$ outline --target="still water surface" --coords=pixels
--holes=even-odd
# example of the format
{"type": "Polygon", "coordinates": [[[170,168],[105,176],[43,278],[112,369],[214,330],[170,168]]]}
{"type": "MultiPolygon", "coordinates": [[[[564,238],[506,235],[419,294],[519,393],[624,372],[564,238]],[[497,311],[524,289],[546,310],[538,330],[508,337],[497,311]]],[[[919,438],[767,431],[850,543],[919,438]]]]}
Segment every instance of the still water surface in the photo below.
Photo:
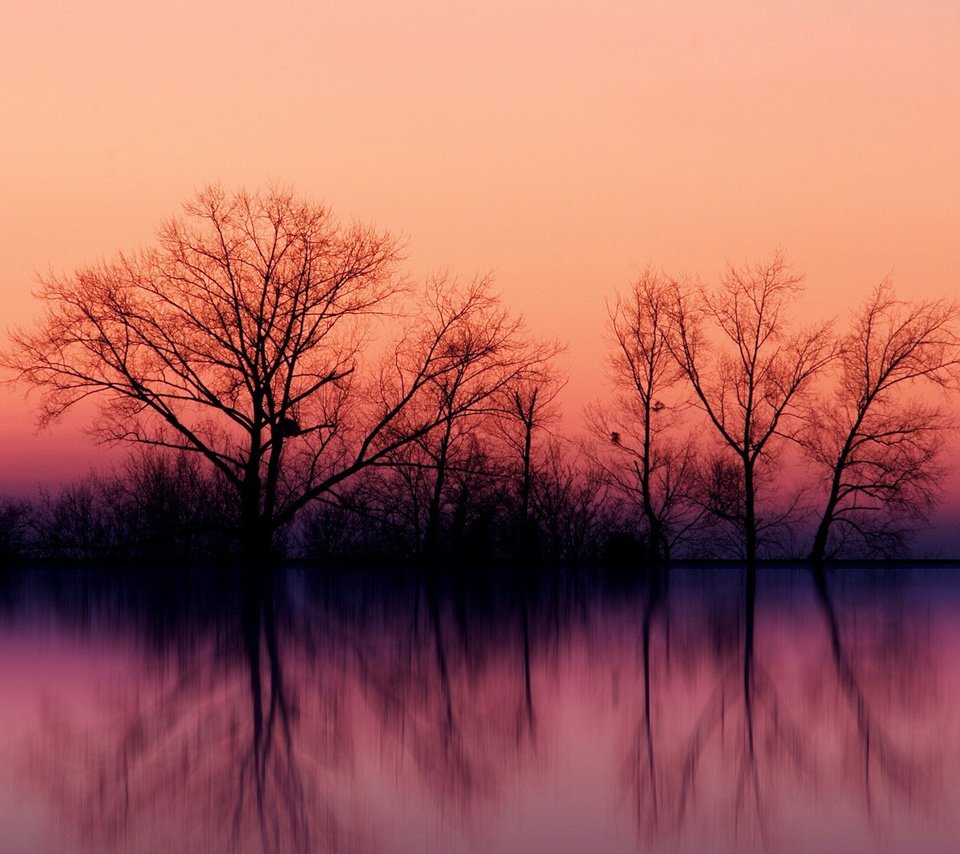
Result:
{"type": "Polygon", "coordinates": [[[30,569],[0,577],[0,852],[491,852],[495,854],[640,851],[943,852],[960,850],[960,568],[834,570],[821,585],[804,569],[761,568],[754,598],[740,569],[674,569],[666,587],[557,574],[524,584],[508,577],[451,589],[393,573],[328,575],[314,568],[291,568],[268,584],[238,584],[213,571],[117,572],[30,569]]]}

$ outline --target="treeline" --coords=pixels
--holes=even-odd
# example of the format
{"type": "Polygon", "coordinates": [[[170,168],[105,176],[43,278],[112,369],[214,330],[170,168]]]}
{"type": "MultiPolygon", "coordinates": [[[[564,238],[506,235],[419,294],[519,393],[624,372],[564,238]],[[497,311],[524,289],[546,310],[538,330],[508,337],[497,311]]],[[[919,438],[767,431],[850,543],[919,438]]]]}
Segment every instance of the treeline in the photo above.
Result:
{"type": "MultiPolygon", "coordinates": [[[[470,562],[517,559],[562,561],[637,556],[641,547],[630,530],[640,531],[629,507],[614,499],[599,470],[578,452],[553,439],[540,455],[529,491],[527,521],[521,516],[518,474],[503,457],[494,456],[505,448],[486,445],[484,434],[476,434],[450,457],[436,519],[431,522],[434,471],[417,462],[363,471],[342,492],[314,504],[277,535],[276,549],[286,557],[329,560],[416,560],[428,556],[470,562]]],[[[0,554],[7,558],[65,559],[226,560],[238,554],[236,519],[229,514],[228,487],[207,469],[196,456],[152,451],[135,453],[117,470],[92,473],[56,491],[44,491],[35,500],[0,499],[0,554]]]]}
{"type": "Polygon", "coordinates": [[[179,454],[140,451],[132,455],[120,468],[106,472],[95,472],[53,491],[43,491],[33,500],[6,498],[0,501],[0,555],[10,558],[74,559],[96,558],[195,559],[228,555],[236,521],[228,518],[221,484],[195,458],[179,454]]]}
{"type": "MultiPolygon", "coordinates": [[[[647,272],[610,307],[609,377],[614,394],[587,409],[588,436],[563,436],[558,399],[565,381],[553,364],[555,350],[536,369],[490,388],[445,386],[432,403],[447,412],[434,427],[327,491],[277,532],[273,547],[286,557],[339,561],[444,560],[458,563],[600,561],[634,564],[676,558],[808,558],[905,556],[912,536],[932,508],[946,467],[943,455],[953,422],[948,408],[957,366],[956,307],[948,302],[904,302],[884,283],[854,313],[846,331],[825,324],[796,333],[787,324],[788,304],[799,285],[779,260],[769,266],[731,273],[713,293],[647,272]],[[459,409],[456,394],[470,394],[483,405],[459,409]]],[[[196,453],[140,446],[119,469],[84,478],[32,501],[6,499],[0,506],[0,552],[8,557],[60,558],[213,559],[234,557],[241,546],[231,484],[196,453]]]]}
{"type": "Polygon", "coordinates": [[[71,557],[99,554],[186,557],[241,553],[254,564],[267,565],[274,554],[332,559],[617,560],[657,562],[677,557],[810,557],[899,554],[933,506],[943,479],[960,369],[957,304],[946,300],[904,300],[884,281],[840,325],[835,321],[800,323],[802,282],[779,256],[755,267],[730,267],[715,287],[647,271],[609,306],[611,395],[587,409],[588,435],[563,436],[559,411],[562,344],[533,337],[482,278],[464,286],[448,275],[431,278],[418,296],[397,269],[401,249],[389,235],[371,228],[340,226],[326,209],[282,191],[228,194],[211,186],[159,231],[158,247],[41,282],[47,311],[33,329],[16,330],[0,362],[39,393],[41,424],[91,397],[101,404],[92,431],[105,441],[131,443],[139,450],[119,472],[95,475],[31,502],[6,501],[1,510],[5,553],[71,557]]]}

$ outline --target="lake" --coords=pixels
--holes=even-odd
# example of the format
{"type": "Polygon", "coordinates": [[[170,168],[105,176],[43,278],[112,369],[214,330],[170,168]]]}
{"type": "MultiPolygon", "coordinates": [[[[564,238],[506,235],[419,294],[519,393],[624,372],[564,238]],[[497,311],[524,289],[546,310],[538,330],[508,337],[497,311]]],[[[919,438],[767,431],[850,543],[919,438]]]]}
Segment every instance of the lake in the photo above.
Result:
{"type": "Polygon", "coordinates": [[[594,571],[544,570],[526,579],[501,568],[460,583],[433,582],[412,570],[326,572],[314,566],[288,566],[269,582],[239,583],[226,571],[209,568],[21,568],[0,575],[0,852],[470,852],[504,854],[607,852],[955,852],[960,836],[960,567],[918,566],[832,568],[821,581],[803,567],[760,567],[754,592],[740,566],[674,567],[665,581],[613,579],[594,571]]]}

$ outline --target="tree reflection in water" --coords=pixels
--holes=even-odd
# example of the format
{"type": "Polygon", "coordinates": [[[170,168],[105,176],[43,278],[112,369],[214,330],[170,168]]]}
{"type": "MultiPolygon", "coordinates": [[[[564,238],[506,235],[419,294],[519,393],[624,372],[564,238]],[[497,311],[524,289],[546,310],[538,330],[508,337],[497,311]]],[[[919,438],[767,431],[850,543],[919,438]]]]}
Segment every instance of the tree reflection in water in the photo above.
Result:
{"type": "Polygon", "coordinates": [[[882,614],[864,614],[868,625],[851,620],[845,634],[824,571],[815,569],[812,573],[820,606],[828,632],[833,673],[853,725],[856,737],[848,738],[847,765],[851,784],[861,780],[866,808],[871,815],[876,815],[875,800],[882,797],[887,809],[905,802],[922,803],[930,799],[940,771],[936,749],[917,755],[901,742],[903,734],[897,733],[895,716],[899,713],[907,715],[907,724],[923,703],[929,700],[933,687],[925,675],[935,654],[928,626],[909,613],[900,597],[888,601],[882,614]],[[869,626],[872,617],[878,624],[869,626]]]}
{"type": "Polygon", "coordinates": [[[843,800],[860,792],[868,838],[876,843],[905,810],[930,811],[938,798],[942,766],[936,728],[924,715],[935,705],[935,652],[924,616],[911,611],[900,595],[858,600],[842,620],[824,571],[812,571],[807,579],[827,632],[807,618],[800,623],[775,608],[758,636],[756,575],[744,568],[742,594],[719,599],[716,585],[698,610],[687,597],[678,607],[688,633],[674,625],[673,657],[667,639],[672,617],[671,604],[654,583],[643,601],[640,629],[642,660],[642,709],[626,752],[626,778],[631,789],[640,839],[670,850],[711,812],[715,830],[728,831],[730,849],[791,850],[790,843],[776,836],[776,820],[796,808],[802,798],[843,800]],[[688,686],[695,684],[692,719],[677,723],[678,706],[688,686]],[[800,667],[783,648],[783,632],[796,633],[788,640],[802,648],[800,667]],[[656,625],[663,631],[659,644],[651,629],[656,625]]]}
{"type": "Polygon", "coordinates": [[[39,624],[56,611],[66,636],[95,643],[94,650],[117,663],[96,708],[79,708],[70,688],[54,689],[32,751],[32,774],[60,814],[69,840],[96,851],[372,851],[523,850],[523,842],[504,840],[500,828],[546,777],[559,782],[578,756],[606,743],[610,758],[593,756],[582,779],[583,803],[514,824],[541,842],[551,823],[634,821],[637,845],[655,850],[816,850],[816,821],[840,813],[865,844],[937,816],[946,749],[957,737],[937,730],[956,717],[957,696],[940,686],[944,665],[929,618],[904,595],[814,574],[760,570],[756,586],[747,572],[675,570],[669,589],[657,576],[615,589],[587,576],[494,577],[479,585],[446,585],[429,572],[418,580],[380,573],[339,578],[308,569],[243,581],[188,572],[150,578],[94,579],[64,587],[62,572],[43,590],[12,581],[9,609],[30,612],[39,624]]]}
{"type": "MultiPolygon", "coordinates": [[[[348,584],[342,590],[291,588],[292,574],[283,585],[255,572],[229,593],[230,606],[197,620],[210,599],[167,602],[158,611],[148,592],[136,593],[125,614],[118,643],[143,642],[147,664],[133,685],[119,685],[95,727],[85,727],[50,708],[34,766],[60,810],[86,843],[97,850],[324,851],[378,850],[368,795],[360,791],[358,744],[378,743],[381,765],[413,789],[422,788],[436,805],[466,822],[472,809],[498,795],[503,758],[530,750],[519,735],[533,720],[528,637],[523,643],[523,672],[504,682],[502,665],[514,648],[493,632],[468,632],[468,617],[461,606],[451,608],[460,643],[450,644],[451,621],[435,579],[411,597],[405,587],[387,596],[348,584]],[[413,630],[401,615],[414,613],[413,630]]],[[[72,591],[63,600],[85,631],[99,631],[99,621],[88,618],[101,607],[113,612],[117,599],[108,592],[109,603],[92,603],[72,591]]],[[[526,610],[514,619],[526,626],[526,610]]]]}
{"type": "Polygon", "coordinates": [[[306,745],[300,731],[302,678],[287,678],[272,582],[250,574],[228,598],[229,606],[195,623],[199,613],[189,607],[208,600],[165,601],[166,608],[154,610],[144,596],[125,615],[124,632],[144,633],[147,666],[132,686],[115,685],[109,716],[93,728],[76,727],[66,715],[48,717],[47,748],[36,766],[49,782],[61,809],[76,822],[83,840],[96,850],[335,851],[364,849],[357,827],[352,827],[334,787],[348,764],[339,749],[343,725],[335,705],[322,691],[312,704],[314,728],[306,745]],[[70,774],[63,762],[71,759],[70,774]]]}

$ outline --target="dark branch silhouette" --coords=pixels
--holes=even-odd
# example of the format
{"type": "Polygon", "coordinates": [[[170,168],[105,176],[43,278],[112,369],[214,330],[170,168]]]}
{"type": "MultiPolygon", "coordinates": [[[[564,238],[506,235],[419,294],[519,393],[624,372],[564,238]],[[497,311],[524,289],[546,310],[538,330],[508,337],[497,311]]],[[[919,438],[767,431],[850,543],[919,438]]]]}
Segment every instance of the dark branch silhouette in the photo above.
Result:
{"type": "Polygon", "coordinates": [[[954,424],[943,403],[933,396],[960,374],[960,340],[955,329],[960,310],[955,303],[940,301],[907,302],[897,299],[890,285],[884,281],[857,311],[842,344],[839,376],[834,393],[816,402],[810,411],[808,428],[799,434],[800,441],[826,483],[826,493],[810,553],[811,560],[819,563],[851,542],[886,555],[899,551],[906,531],[931,504],[944,470],[940,464],[946,432],[954,424]]]}
{"type": "Polygon", "coordinates": [[[267,556],[276,532],[310,502],[435,429],[450,431],[456,419],[479,408],[502,386],[551,353],[524,344],[521,323],[506,315],[484,281],[461,291],[442,277],[432,280],[427,299],[402,339],[372,375],[363,362],[369,320],[401,308],[395,302],[408,289],[396,273],[399,252],[393,239],[368,227],[340,227],[326,209],[279,191],[229,196],[211,187],[186,206],[186,220],[172,220],[161,229],[157,248],[43,281],[40,294],[47,312],[34,329],[17,331],[4,362],[41,393],[40,423],[48,423],[91,395],[101,402],[93,432],[108,441],[126,441],[201,455],[233,489],[237,529],[246,555],[267,556]]]}
{"type": "Polygon", "coordinates": [[[617,396],[613,407],[593,407],[589,413],[591,429],[599,443],[598,456],[616,491],[638,506],[644,520],[648,560],[653,563],[670,558],[673,548],[705,518],[690,494],[695,484],[695,442],[688,437],[683,440],[676,438],[681,416],[687,406],[686,389],[678,389],[685,375],[670,349],[676,300],[673,284],[648,270],[636,280],[627,296],[619,295],[613,307],[608,309],[613,348],[609,361],[617,396]]]}
{"type": "Polygon", "coordinates": [[[782,258],[777,255],[770,263],[752,268],[729,268],[717,291],[677,289],[675,315],[676,333],[671,346],[703,410],[724,446],[736,456],[740,472],[743,506],[736,514],[743,532],[745,558],[751,564],[756,560],[758,540],[757,482],[758,466],[767,458],[778,436],[793,430],[801,399],[821,371],[838,355],[829,324],[798,332],[791,331],[789,311],[801,288],[801,278],[789,274],[782,258]]]}

